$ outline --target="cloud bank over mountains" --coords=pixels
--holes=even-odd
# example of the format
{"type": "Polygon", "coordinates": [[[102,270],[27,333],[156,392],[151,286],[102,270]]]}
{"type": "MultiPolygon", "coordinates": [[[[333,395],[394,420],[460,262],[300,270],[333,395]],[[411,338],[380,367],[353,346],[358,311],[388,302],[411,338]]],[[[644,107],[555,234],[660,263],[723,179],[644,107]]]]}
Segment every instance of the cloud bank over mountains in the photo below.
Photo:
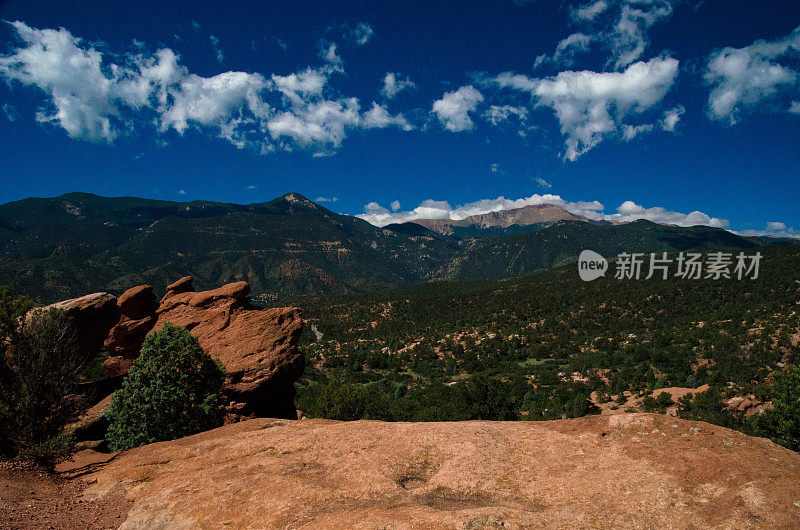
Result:
{"type": "Polygon", "coordinates": [[[787,227],[785,223],[781,222],[768,222],[763,230],[743,230],[735,232],[744,236],[761,236],[776,237],[800,239],[800,230],[791,227],[787,227]]]}
{"type": "Polygon", "coordinates": [[[702,225],[727,229],[731,225],[727,219],[713,218],[700,211],[694,211],[687,214],[668,210],[661,207],[646,208],[629,200],[624,202],[616,209],[616,213],[606,213],[604,205],[598,201],[581,201],[573,202],[565,200],[558,194],[534,194],[528,197],[517,199],[507,199],[502,196],[494,199],[485,199],[453,207],[446,201],[425,200],[413,210],[403,211],[391,211],[375,202],[371,202],[364,207],[364,213],[356,216],[378,226],[385,226],[392,223],[400,223],[417,219],[441,219],[460,220],[470,216],[536,205],[550,204],[558,206],[575,215],[580,215],[592,220],[600,221],[629,222],[640,219],[645,219],[662,224],[672,224],[685,227],[689,226],[702,225]]]}
{"type": "MultiPolygon", "coordinates": [[[[389,210],[376,202],[369,202],[364,208],[364,212],[355,216],[375,225],[381,227],[394,223],[401,223],[421,219],[438,219],[461,220],[471,216],[531,206],[549,204],[558,206],[573,214],[583,216],[591,220],[625,223],[643,219],[656,223],[687,227],[700,225],[724,229],[743,236],[762,236],[800,239],[800,230],[787,226],[782,222],[768,222],[763,230],[730,230],[730,222],[726,219],[712,217],[700,211],[685,213],[674,211],[661,207],[645,207],[627,199],[617,207],[615,213],[607,213],[603,204],[598,201],[567,201],[558,194],[534,194],[520,199],[508,199],[502,196],[494,199],[484,199],[452,207],[447,201],[424,200],[415,209],[400,211],[400,202],[394,201],[389,210]]],[[[551,187],[548,183],[539,177],[537,181],[541,181],[551,187]]]]}

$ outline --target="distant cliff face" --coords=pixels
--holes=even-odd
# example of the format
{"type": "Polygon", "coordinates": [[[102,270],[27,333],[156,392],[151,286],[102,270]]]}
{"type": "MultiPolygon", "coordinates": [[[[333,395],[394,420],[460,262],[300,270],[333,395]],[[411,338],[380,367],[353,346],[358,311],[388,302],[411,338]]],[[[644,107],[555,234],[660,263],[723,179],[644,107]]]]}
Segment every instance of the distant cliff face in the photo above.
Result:
{"type": "Polygon", "coordinates": [[[542,422],[396,423],[316,420],[290,421],[255,419],[178,440],[141,447],[116,456],[102,467],[96,461],[108,461],[111,455],[79,454],[70,468],[85,483],[86,498],[101,501],[123,494],[133,505],[121,528],[180,527],[229,528],[384,528],[614,527],[637,528],[745,527],[786,528],[800,526],[797,485],[800,475],[800,455],[769,442],[720,427],[656,415],[634,414],[542,422]],[[80,462],[95,462],[83,469],[80,462]]]}

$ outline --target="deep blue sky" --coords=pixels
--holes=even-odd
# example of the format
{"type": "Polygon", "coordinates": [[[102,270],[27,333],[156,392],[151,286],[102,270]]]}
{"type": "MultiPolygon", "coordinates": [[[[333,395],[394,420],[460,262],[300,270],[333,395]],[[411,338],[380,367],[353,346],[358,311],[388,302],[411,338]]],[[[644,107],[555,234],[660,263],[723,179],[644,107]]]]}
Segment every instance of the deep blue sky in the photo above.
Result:
{"type": "MultiPolygon", "coordinates": [[[[759,2],[723,0],[691,1],[654,0],[660,16],[642,1],[612,0],[593,23],[570,15],[594,2],[525,1],[277,2],[207,2],[42,2],[26,0],[0,2],[0,18],[35,30],[66,29],[81,49],[101,52],[103,76],[112,77],[109,64],[130,65],[132,56],[151,57],[161,47],[173,50],[186,74],[208,78],[227,72],[282,76],[330,65],[318,53],[335,43],[341,71],[329,74],[320,101],[358,98],[361,119],[375,101],[393,115],[403,113],[408,127],[347,125],[339,146],[324,142],[307,143],[254,126],[243,149],[220,137],[219,125],[189,120],[182,135],[173,127],[161,133],[156,88],[141,109],[119,104],[121,115],[110,118],[117,128],[113,142],[74,131],[71,138],[60,122],[37,117],[55,115],[52,75],[70,76],[68,65],[36,63],[35,81],[20,79],[18,61],[0,67],[0,139],[0,202],[81,190],[108,196],[128,195],[173,200],[200,199],[246,203],[264,201],[294,190],[312,198],[338,197],[325,205],[342,213],[360,214],[372,200],[387,208],[396,200],[404,212],[427,200],[448,201],[453,207],[483,199],[519,199],[536,194],[555,193],[566,201],[600,201],[610,215],[625,201],[687,214],[697,209],[711,217],[727,219],[734,230],[763,230],[768,221],[800,229],[800,105],[789,113],[800,96],[797,74],[800,45],[789,38],[800,23],[800,4],[796,0],[759,2]],[[663,94],[639,112],[608,107],[613,127],[574,160],[566,159],[566,140],[577,135],[554,110],[561,104],[579,105],[582,100],[554,101],[545,94],[503,89],[490,80],[502,72],[521,74],[536,84],[564,72],[584,71],[599,76],[672,59],[678,60],[677,71],[663,94]],[[742,49],[745,58],[782,69],[783,79],[764,85],[762,69],[727,71],[729,85],[741,91],[731,113],[712,115],[708,99],[720,82],[704,82],[712,52],[727,47],[742,49]],[[657,17],[636,35],[644,50],[631,61],[619,63],[612,30],[623,10],[632,7],[657,17]],[[435,100],[469,85],[483,97],[471,112],[447,117],[432,111],[435,100]],[[575,32],[590,36],[594,42],[572,62],[552,59],[559,42],[575,32]],[[523,107],[529,113],[524,126],[514,119],[494,124],[483,116],[491,105],[523,107]],[[386,72],[397,72],[416,84],[390,100],[380,93],[386,72]],[[663,116],[676,107],[685,109],[671,132],[663,129],[663,116]],[[624,126],[643,125],[651,128],[627,142],[624,126]],[[358,44],[357,24],[366,23],[373,32],[363,45],[358,44]],[[751,45],[759,39],[784,45],[785,51],[751,45]],[[260,154],[258,145],[270,144],[274,151],[260,154]],[[534,70],[537,55],[551,57],[534,70]],[[224,59],[218,61],[212,34],[224,59]],[[468,115],[471,128],[458,119],[468,115]]],[[[33,44],[20,40],[19,29],[5,22],[0,30],[0,56],[11,57],[33,44]]],[[[84,98],[83,86],[61,79],[55,91],[74,98],[72,110],[83,104],[102,114],[103,101],[84,98]]],[[[262,96],[276,113],[290,108],[276,93],[262,96]]],[[[240,118],[241,101],[221,119],[240,118]]],[[[576,84],[564,76],[564,86],[572,91],[576,84]]],[[[615,94],[625,98],[624,82],[615,94]]]]}

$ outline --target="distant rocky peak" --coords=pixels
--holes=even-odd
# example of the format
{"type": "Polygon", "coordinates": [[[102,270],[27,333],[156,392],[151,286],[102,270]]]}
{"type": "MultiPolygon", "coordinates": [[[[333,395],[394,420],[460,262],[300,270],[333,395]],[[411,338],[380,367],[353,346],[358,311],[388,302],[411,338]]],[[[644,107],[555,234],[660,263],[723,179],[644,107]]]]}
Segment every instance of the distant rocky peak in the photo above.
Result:
{"type": "Polygon", "coordinates": [[[65,200],[61,202],[61,208],[66,212],[77,217],[84,217],[82,209],[80,207],[65,200]]]}
{"type": "Polygon", "coordinates": [[[291,193],[285,194],[282,198],[288,202],[295,205],[316,208],[317,205],[302,195],[298,193],[293,192],[291,193]]]}
{"type": "Polygon", "coordinates": [[[591,222],[586,217],[570,213],[559,205],[549,204],[527,205],[522,207],[495,211],[469,216],[459,220],[447,219],[417,219],[410,222],[424,226],[430,230],[445,235],[452,235],[455,227],[476,227],[481,229],[494,228],[505,229],[515,225],[520,226],[539,225],[548,226],[561,221],[578,221],[591,222]]]}
{"type": "Polygon", "coordinates": [[[558,205],[550,204],[541,204],[539,205],[528,205],[518,208],[496,211],[483,214],[474,215],[466,218],[462,221],[468,224],[475,224],[483,226],[497,226],[505,228],[512,225],[527,225],[541,223],[546,224],[564,220],[577,220],[586,221],[587,219],[581,216],[574,215],[558,205]]]}

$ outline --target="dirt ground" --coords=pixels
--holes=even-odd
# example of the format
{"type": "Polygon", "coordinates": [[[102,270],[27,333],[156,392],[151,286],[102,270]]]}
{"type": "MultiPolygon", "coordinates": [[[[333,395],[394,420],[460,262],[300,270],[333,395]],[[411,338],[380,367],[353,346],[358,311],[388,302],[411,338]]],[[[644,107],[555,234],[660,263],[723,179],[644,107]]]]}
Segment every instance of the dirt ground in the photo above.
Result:
{"type": "Polygon", "coordinates": [[[91,502],[82,498],[81,492],[86,488],[85,482],[71,480],[39,470],[0,463],[0,529],[67,529],[71,528],[98,529],[118,528],[125,519],[132,504],[121,496],[106,497],[91,502]]]}

